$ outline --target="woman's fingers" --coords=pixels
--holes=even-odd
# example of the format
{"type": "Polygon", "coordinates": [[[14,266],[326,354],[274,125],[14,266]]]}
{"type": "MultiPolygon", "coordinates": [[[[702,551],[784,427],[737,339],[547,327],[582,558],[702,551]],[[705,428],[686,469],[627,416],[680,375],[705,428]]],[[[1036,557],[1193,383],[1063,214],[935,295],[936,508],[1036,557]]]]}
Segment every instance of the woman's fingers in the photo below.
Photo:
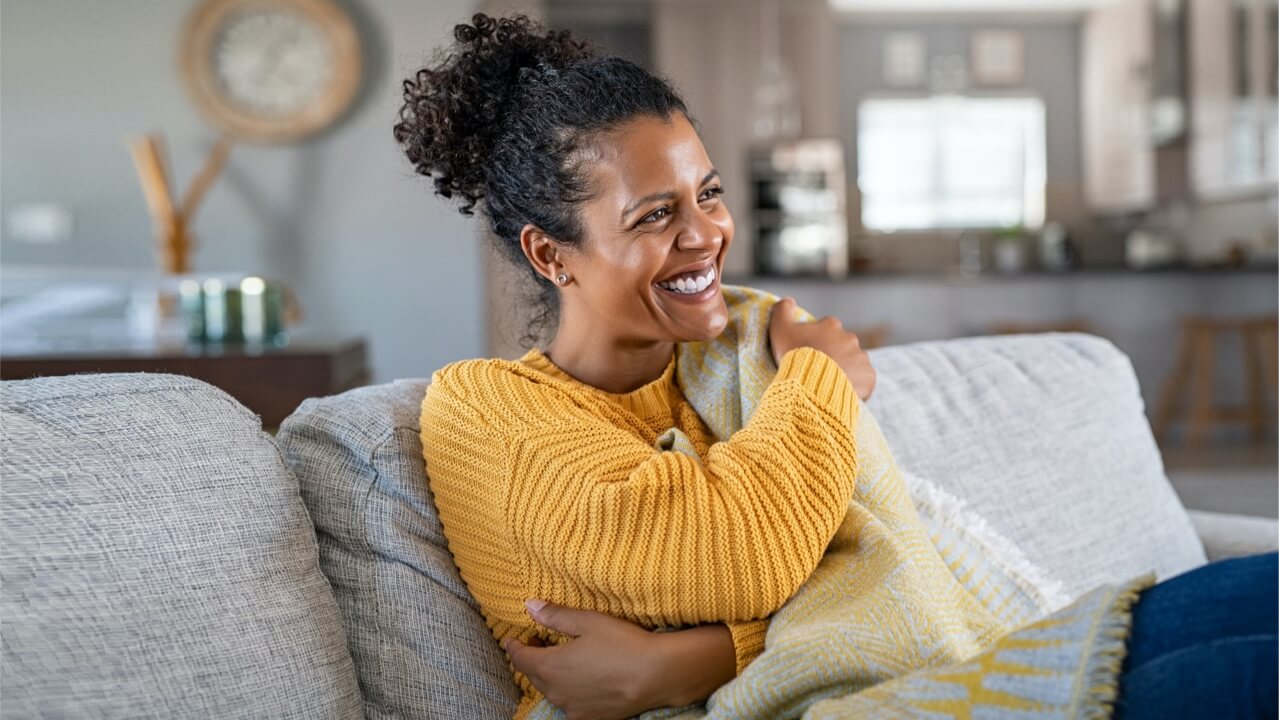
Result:
{"type": "Polygon", "coordinates": [[[793,322],[796,320],[796,301],[791,297],[785,297],[775,304],[772,312],[780,321],[793,322]]]}
{"type": "Polygon", "coordinates": [[[786,338],[790,327],[795,322],[796,306],[793,298],[787,297],[778,301],[771,309],[768,333],[770,351],[776,364],[780,365],[782,356],[790,348],[786,338]]]}
{"type": "Polygon", "coordinates": [[[799,311],[793,299],[788,297],[778,301],[774,306],[769,328],[769,345],[774,361],[780,366],[783,357],[789,350],[801,347],[811,347],[821,351],[832,358],[843,370],[861,399],[866,401],[874,390],[876,379],[875,372],[856,334],[846,331],[839,317],[829,316],[806,322],[797,318],[799,311]]]}
{"type": "Polygon", "coordinates": [[[541,625],[569,636],[575,638],[587,633],[603,619],[613,619],[595,612],[562,606],[535,599],[529,599],[525,603],[531,617],[541,625]]]}
{"type": "Polygon", "coordinates": [[[536,686],[541,688],[545,683],[543,667],[547,654],[554,651],[555,647],[537,647],[530,644],[526,645],[514,637],[508,637],[502,641],[502,647],[507,653],[515,670],[526,676],[536,686]]]}
{"type": "Polygon", "coordinates": [[[526,675],[531,674],[527,672],[534,663],[535,658],[530,656],[541,648],[533,648],[512,636],[503,639],[501,643],[502,648],[508,653],[515,668],[526,675]]]}

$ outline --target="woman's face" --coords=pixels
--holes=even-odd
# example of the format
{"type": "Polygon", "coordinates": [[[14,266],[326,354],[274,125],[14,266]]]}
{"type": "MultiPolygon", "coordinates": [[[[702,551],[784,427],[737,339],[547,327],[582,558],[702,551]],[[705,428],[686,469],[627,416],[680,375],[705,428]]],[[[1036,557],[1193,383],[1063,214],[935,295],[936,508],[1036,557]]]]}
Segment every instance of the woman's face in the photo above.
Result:
{"type": "Polygon", "coordinates": [[[693,126],[681,113],[666,119],[645,117],[633,120],[598,139],[591,175],[593,198],[579,207],[584,242],[561,258],[573,281],[562,291],[562,322],[576,322],[577,317],[590,316],[593,327],[609,327],[617,340],[638,342],[706,340],[720,335],[727,323],[727,309],[719,288],[723,259],[733,237],[734,223],[721,198],[722,185],[693,126]]]}

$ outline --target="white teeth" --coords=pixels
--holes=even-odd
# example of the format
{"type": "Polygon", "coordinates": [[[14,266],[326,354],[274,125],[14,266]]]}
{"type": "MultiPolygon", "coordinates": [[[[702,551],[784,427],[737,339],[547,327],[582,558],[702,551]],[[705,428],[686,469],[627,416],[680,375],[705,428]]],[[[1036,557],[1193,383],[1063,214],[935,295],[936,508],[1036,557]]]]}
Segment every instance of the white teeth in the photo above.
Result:
{"type": "Polygon", "coordinates": [[[671,291],[686,294],[695,294],[703,291],[713,283],[716,276],[715,268],[711,267],[708,271],[706,275],[702,277],[692,278],[680,278],[675,281],[670,281],[658,283],[658,286],[671,291]]]}

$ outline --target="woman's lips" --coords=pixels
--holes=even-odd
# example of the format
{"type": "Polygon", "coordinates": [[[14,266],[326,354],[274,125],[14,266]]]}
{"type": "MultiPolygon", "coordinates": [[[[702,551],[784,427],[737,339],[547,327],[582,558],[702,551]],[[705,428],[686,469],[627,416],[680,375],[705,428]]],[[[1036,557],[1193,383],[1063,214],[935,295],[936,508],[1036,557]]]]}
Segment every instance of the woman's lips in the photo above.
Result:
{"type": "Polygon", "coordinates": [[[718,296],[720,289],[720,284],[717,272],[715,277],[703,290],[693,293],[683,293],[667,289],[653,283],[653,287],[664,296],[680,302],[691,304],[697,304],[718,296]]]}
{"type": "Polygon", "coordinates": [[[686,271],[654,284],[663,289],[690,294],[701,291],[714,282],[718,275],[716,267],[711,263],[699,269],[686,271]]]}

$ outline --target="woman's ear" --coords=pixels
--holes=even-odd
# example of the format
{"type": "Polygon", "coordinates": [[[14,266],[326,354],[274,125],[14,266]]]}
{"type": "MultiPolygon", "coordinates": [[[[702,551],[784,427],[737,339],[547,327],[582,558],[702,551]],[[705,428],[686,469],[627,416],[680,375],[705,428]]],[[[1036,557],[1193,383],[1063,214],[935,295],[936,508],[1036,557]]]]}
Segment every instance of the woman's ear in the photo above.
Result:
{"type": "Polygon", "coordinates": [[[568,274],[564,262],[565,246],[534,225],[526,224],[521,230],[519,239],[521,247],[526,257],[536,272],[556,285],[565,285],[568,274]]]}

